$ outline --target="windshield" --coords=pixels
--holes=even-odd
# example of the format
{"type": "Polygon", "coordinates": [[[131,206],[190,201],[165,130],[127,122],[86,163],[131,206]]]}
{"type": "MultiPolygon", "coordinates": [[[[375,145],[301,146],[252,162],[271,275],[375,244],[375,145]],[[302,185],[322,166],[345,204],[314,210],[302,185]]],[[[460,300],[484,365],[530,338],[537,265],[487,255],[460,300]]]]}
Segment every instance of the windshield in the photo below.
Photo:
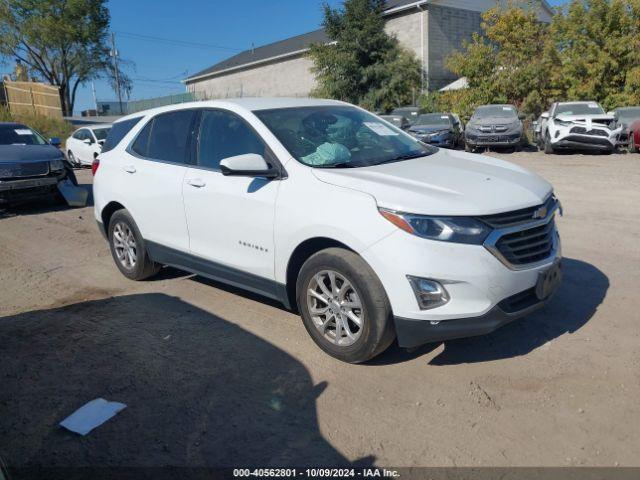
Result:
{"type": "Polygon", "coordinates": [[[441,126],[446,127],[450,126],[450,119],[448,115],[440,114],[424,114],[420,115],[414,125],[426,125],[441,126]]]}
{"type": "Polygon", "coordinates": [[[603,108],[598,104],[594,102],[590,102],[588,103],[583,103],[561,104],[557,105],[556,109],[554,113],[555,116],[562,114],[569,115],[580,115],[601,114],[605,113],[603,108]]]}
{"type": "Polygon", "coordinates": [[[306,165],[321,168],[337,168],[364,167],[425,156],[434,153],[438,149],[424,145],[396,128],[381,122],[379,118],[369,113],[353,107],[334,106],[319,106],[315,107],[289,108],[259,111],[254,112],[296,159],[306,165]]]}
{"type": "Polygon", "coordinates": [[[46,140],[36,132],[22,125],[5,125],[0,127],[0,145],[43,145],[47,144],[46,140]]]}
{"type": "Polygon", "coordinates": [[[472,119],[477,120],[488,118],[496,118],[517,119],[517,111],[514,106],[508,105],[489,105],[483,106],[477,108],[472,117],[472,119]]]}
{"type": "Polygon", "coordinates": [[[110,128],[103,128],[99,129],[94,129],[93,132],[97,140],[100,141],[105,140],[110,130],[110,128]]]}

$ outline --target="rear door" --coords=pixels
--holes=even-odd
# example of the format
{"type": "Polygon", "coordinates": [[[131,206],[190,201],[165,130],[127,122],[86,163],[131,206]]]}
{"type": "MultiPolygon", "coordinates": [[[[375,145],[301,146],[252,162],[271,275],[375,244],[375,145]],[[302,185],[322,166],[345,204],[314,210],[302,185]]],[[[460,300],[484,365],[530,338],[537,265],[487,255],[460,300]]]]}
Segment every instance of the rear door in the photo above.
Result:
{"type": "Polygon", "coordinates": [[[184,180],[184,201],[190,238],[190,249],[193,255],[210,262],[209,267],[228,280],[262,293],[269,294],[270,283],[262,280],[274,278],[274,232],[273,228],[275,202],[280,182],[276,180],[223,175],[220,170],[220,161],[233,156],[250,153],[260,154],[273,163],[275,159],[263,140],[243,118],[230,111],[218,109],[207,109],[202,111],[197,137],[196,162],[188,170],[184,180]]]}
{"type": "Polygon", "coordinates": [[[182,183],[191,159],[191,150],[197,111],[192,109],[167,112],[156,115],[144,126],[126,151],[121,167],[122,189],[126,189],[127,205],[143,236],[151,248],[164,248],[188,253],[189,243],[182,194],[182,183]]]}

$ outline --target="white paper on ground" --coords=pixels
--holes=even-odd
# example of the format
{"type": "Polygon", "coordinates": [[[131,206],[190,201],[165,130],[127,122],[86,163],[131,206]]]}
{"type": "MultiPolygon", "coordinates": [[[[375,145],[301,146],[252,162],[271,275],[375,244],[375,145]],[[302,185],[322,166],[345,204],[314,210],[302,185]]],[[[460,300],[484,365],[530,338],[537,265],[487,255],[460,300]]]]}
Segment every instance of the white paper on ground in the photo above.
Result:
{"type": "Polygon", "coordinates": [[[60,425],[69,430],[84,436],[92,430],[105,422],[127,407],[125,404],[117,402],[110,402],[102,398],[98,398],[87,403],[61,422],[60,425]]]}

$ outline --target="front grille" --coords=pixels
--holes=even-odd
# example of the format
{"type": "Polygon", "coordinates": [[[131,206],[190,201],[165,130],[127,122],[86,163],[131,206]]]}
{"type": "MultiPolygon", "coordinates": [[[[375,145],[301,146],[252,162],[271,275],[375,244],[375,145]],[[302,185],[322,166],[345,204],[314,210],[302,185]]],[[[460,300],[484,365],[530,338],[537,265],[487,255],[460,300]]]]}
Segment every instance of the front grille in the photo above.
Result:
{"type": "Polygon", "coordinates": [[[480,217],[478,218],[494,228],[502,228],[525,224],[535,220],[534,213],[539,210],[542,206],[546,207],[548,213],[550,211],[555,207],[557,200],[552,196],[550,196],[543,205],[525,208],[520,210],[503,213],[480,217]]]}
{"type": "Polygon", "coordinates": [[[0,163],[0,178],[4,179],[32,177],[47,175],[49,172],[49,162],[44,161],[45,162],[18,163],[20,162],[10,163],[0,163]]]}
{"type": "Polygon", "coordinates": [[[535,263],[543,260],[549,257],[553,251],[554,243],[554,235],[556,235],[555,222],[552,220],[547,224],[516,232],[502,236],[496,244],[496,247],[506,261],[513,265],[517,266],[535,263]]]}
{"type": "Polygon", "coordinates": [[[608,137],[608,133],[606,131],[598,129],[594,129],[590,131],[589,131],[584,127],[573,127],[570,132],[570,133],[581,134],[586,134],[590,135],[608,137]]]}

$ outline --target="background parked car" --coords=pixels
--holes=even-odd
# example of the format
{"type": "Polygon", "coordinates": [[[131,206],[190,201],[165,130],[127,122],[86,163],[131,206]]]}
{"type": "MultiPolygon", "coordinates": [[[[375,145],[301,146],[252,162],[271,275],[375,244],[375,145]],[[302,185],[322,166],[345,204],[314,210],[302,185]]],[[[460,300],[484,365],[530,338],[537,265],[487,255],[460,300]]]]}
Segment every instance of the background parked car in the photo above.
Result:
{"type": "MultiPolygon", "coordinates": [[[[615,117],[618,123],[622,128],[618,144],[621,146],[625,146],[629,145],[630,139],[630,128],[633,123],[640,120],[640,106],[633,106],[631,107],[620,107],[609,113],[615,117]]],[[[636,141],[636,147],[638,144],[636,141]]]]}
{"type": "Polygon", "coordinates": [[[613,152],[617,146],[622,127],[618,126],[614,116],[606,113],[599,103],[592,101],[581,101],[579,102],[557,102],[552,105],[549,111],[542,114],[538,147],[548,154],[552,153],[557,149],[587,149],[608,152],[613,152]]]}
{"type": "Polygon", "coordinates": [[[33,200],[39,198],[51,197],[60,192],[70,204],[79,205],[86,203],[86,191],[77,188],[77,182],[72,170],[58,147],[60,143],[59,138],[52,138],[48,141],[39,133],[25,125],[17,123],[0,123],[0,204],[10,204],[33,200]]]}
{"type": "Polygon", "coordinates": [[[468,151],[474,151],[478,148],[487,147],[507,147],[515,150],[521,146],[523,135],[523,128],[522,119],[525,117],[517,112],[516,106],[504,104],[505,105],[484,105],[477,108],[468,123],[465,129],[465,149],[468,151]]]}
{"type": "Polygon", "coordinates": [[[638,153],[640,148],[640,120],[637,120],[629,126],[629,142],[628,149],[630,153],[638,153]]]}
{"type": "Polygon", "coordinates": [[[462,141],[462,132],[460,123],[451,113],[431,113],[420,115],[409,129],[408,132],[417,139],[425,143],[447,148],[454,148],[460,145],[462,141]]]}
{"type": "Polygon", "coordinates": [[[92,165],[93,160],[101,153],[102,147],[109,131],[111,128],[111,124],[102,124],[83,127],[75,131],[66,141],[66,151],[69,162],[75,166],[92,165]]]}
{"type": "Polygon", "coordinates": [[[393,124],[399,128],[405,130],[410,127],[410,123],[408,119],[401,115],[380,115],[380,119],[381,118],[393,124]]]}
{"type": "Polygon", "coordinates": [[[391,115],[398,115],[402,116],[406,118],[410,125],[412,125],[418,117],[420,113],[420,107],[410,106],[401,107],[394,109],[391,113],[391,115]]]}

